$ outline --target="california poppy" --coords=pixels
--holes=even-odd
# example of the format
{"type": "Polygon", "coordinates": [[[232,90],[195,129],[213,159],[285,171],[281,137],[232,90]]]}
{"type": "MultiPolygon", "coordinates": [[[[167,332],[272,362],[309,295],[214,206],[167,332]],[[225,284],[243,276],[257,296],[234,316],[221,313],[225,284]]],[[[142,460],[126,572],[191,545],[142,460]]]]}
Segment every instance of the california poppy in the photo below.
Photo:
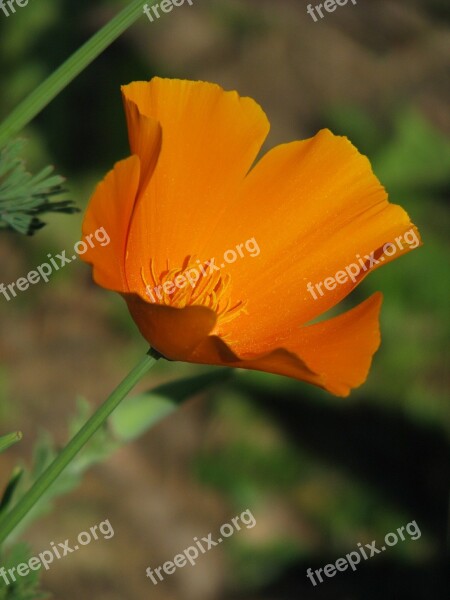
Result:
{"type": "MultiPolygon", "coordinates": [[[[403,208],[389,203],[385,190],[374,175],[369,162],[348,140],[324,129],[308,140],[279,145],[253,164],[269,131],[269,121],[257,102],[210,83],[155,78],[149,82],[134,82],[122,88],[132,156],[117,163],[95,190],[82,225],[84,235],[104,226],[112,241],[107,247],[91,247],[82,258],[93,265],[94,279],[99,285],[122,294],[140,331],[153,348],[168,359],[265,371],[304,380],[343,397],[366,380],[372,357],[380,342],[378,319],[382,297],[379,293],[339,316],[310,324],[350,293],[370,269],[314,297],[307,291],[308,282],[322,282],[354,262],[356,257],[378,256],[377,265],[384,245],[415,229],[403,208]],[[217,259],[246,240],[255,240],[260,250],[259,256],[245,256],[198,279],[195,285],[180,285],[186,270],[205,265],[213,256],[217,259]],[[149,290],[164,291],[150,297],[149,290]]],[[[410,250],[409,244],[382,258],[384,264],[410,250]]]]}

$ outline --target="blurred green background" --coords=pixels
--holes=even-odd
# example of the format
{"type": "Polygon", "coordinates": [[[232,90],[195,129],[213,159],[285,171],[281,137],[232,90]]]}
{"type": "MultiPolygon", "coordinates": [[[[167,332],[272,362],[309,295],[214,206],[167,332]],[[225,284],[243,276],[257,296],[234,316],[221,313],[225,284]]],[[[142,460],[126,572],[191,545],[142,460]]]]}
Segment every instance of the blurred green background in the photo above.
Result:
{"type": "MultiPolygon", "coordinates": [[[[385,294],[382,316],[383,341],[366,384],[344,401],[294,381],[263,374],[238,372],[206,393],[197,394],[181,410],[89,471],[72,494],[58,498],[55,511],[37,521],[24,535],[36,553],[109,517],[117,533],[113,539],[86,548],[44,574],[43,587],[58,599],[253,600],[323,599],[346,600],[448,599],[449,431],[448,379],[449,291],[446,199],[450,190],[450,65],[449,4],[444,0],[368,0],[342,7],[315,24],[307,14],[304,0],[197,0],[151,23],[144,16],[51,103],[23,134],[28,141],[28,164],[35,172],[51,162],[68,180],[70,195],[83,210],[96,182],[128,149],[119,85],[157,75],[215,81],[259,101],[273,125],[265,147],[310,136],[324,126],[349,137],[371,160],[392,201],[403,205],[422,234],[425,246],[371,274],[341,307],[353,305],[379,289],[385,294]],[[203,557],[195,568],[183,568],[156,588],[145,576],[146,566],[158,567],[191,544],[193,537],[206,535],[248,508],[258,523],[203,557]],[[307,567],[316,569],[415,520],[423,533],[419,540],[402,542],[379,556],[314,588],[306,576],[307,567]]],[[[79,261],[55,274],[48,285],[38,284],[9,303],[0,298],[0,432],[22,429],[25,441],[0,457],[0,488],[19,458],[29,463],[40,431],[47,430],[58,445],[66,441],[68,424],[80,396],[98,405],[147,348],[119,297],[92,285],[90,269],[79,261]]],[[[0,119],[126,3],[106,1],[39,0],[6,19],[0,12],[0,119]]],[[[0,282],[11,283],[53,254],[70,249],[80,236],[81,215],[50,217],[48,226],[32,239],[4,232],[0,238],[0,282]]],[[[198,366],[161,364],[140,388],[206,371],[198,366]]]]}

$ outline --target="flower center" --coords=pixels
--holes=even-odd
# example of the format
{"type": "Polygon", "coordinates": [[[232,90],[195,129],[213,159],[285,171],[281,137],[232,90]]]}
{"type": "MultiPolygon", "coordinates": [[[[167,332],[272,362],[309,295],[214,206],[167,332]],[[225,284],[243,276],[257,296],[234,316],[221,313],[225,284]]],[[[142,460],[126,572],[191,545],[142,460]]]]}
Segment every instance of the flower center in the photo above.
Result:
{"type": "Polygon", "coordinates": [[[222,325],[229,322],[245,311],[246,302],[240,301],[233,304],[231,300],[231,278],[229,274],[221,275],[221,269],[209,261],[203,264],[200,260],[187,256],[181,268],[170,268],[167,263],[167,269],[156,275],[154,262],[150,260],[149,281],[144,272],[144,267],[141,268],[141,276],[146,289],[146,294],[150,302],[177,308],[183,308],[189,306],[204,306],[215,312],[217,316],[216,333],[222,325]]]}

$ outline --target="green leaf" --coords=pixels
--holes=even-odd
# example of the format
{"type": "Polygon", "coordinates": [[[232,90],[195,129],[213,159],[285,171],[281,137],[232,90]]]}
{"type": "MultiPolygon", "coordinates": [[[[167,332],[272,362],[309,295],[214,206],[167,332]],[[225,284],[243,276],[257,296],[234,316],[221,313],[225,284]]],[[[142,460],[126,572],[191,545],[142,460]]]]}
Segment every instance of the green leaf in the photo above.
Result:
{"type": "Polygon", "coordinates": [[[219,369],[204,374],[167,383],[157,387],[147,392],[130,399],[120,405],[110,418],[110,424],[116,437],[123,442],[134,440],[150,428],[174,411],[181,402],[194,395],[203,391],[208,387],[223,381],[230,377],[233,372],[231,369],[219,369]]]}
{"type": "Polygon", "coordinates": [[[62,186],[64,178],[58,175],[52,175],[53,167],[49,166],[44,168],[41,172],[34,176],[27,172],[24,161],[20,157],[24,148],[24,140],[15,140],[4,147],[0,155],[0,229],[9,229],[25,235],[32,235],[46,224],[37,217],[46,213],[53,212],[71,214],[79,211],[70,200],[59,200],[51,203],[50,198],[66,193],[62,186]]]}
{"type": "MultiPolygon", "coordinates": [[[[8,577],[8,586],[2,577],[0,579],[0,600],[44,600],[50,598],[48,594],[43,592],[40,588],[40,583],[41,570],[30,570],[29,574],[23,577],[16,577],[15,583],[8,577]]],[[[32,556],[32,550],[24,543],[15,544],[6,554],[0,554],[0,566],[3,566],[6,570],[11,569],[22,563],[27,563],[32,556]]]]}
{"type": "Polygon", "coordinates": [[[123,441],[130,441],[138,437],[158,422],[176,410],[176,403],[167,398],[158,395],[154,393],[147,393],[133,398],[117,409],[110,419],[111,424],[113,431],[117,438],[123,441]]]}
{"type": "Polygon", "coordinates": [[[0,453],[1,453],[13,445],[21,440],[23,436],[21,432],[14,432],[1,437],[0,438],[0,453]]]}
{"type": "Polygon", "coordinates": [[[13,471],[12,475],[8,484],[7,485],[0,502],[0,513],[8,509],[9,506],[14,495],[15,491],[19,484],[24,473],[23,469],[17,466],[13,471]]]}

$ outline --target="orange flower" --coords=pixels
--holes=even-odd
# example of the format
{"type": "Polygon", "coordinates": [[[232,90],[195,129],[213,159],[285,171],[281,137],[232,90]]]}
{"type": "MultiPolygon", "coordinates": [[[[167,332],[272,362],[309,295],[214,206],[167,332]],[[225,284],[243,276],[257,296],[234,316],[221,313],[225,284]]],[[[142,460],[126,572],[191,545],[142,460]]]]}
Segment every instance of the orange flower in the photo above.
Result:
{"type": "Polygon", "coordinates": [[[132,155],[117,163],[95,190],[83,222],[84,235],[104,226],[112,241],[108,246],[90,248],[82,258],[92,264],[96,283],[122,294],[141,333],[154,348],[168,359],[265,371],[304,380],[343,397],[365,381],[373,355],[380,343],[378,320],[382,294],[377,293],[353,309],[329,320],[309,324],[348,295],[368,271],[313,297],[306,287],[309,282],[322,282],[355,262],[355,255],[366,257],[372,253],[384,264],[408,251],[411,246],[398,247],[394,255],[380,257],[384,245],[414,229],[405,210],[388,202],[386,192],[372,172],[369,161],[356,150],[348,140],[323,129],[314,138],[277,146],[252,166],[270,127],[266,116],[257,103],[209,83],[154,78],[151,82],[135,82],[122,88],[132,155]],[[260,255],[239,257],[234,263],[199,278],[193,286],[179,278],[187,269],[204,265],[213,257],[220,263],[225,252],[254,237],[260,250],[260,255]]]}

